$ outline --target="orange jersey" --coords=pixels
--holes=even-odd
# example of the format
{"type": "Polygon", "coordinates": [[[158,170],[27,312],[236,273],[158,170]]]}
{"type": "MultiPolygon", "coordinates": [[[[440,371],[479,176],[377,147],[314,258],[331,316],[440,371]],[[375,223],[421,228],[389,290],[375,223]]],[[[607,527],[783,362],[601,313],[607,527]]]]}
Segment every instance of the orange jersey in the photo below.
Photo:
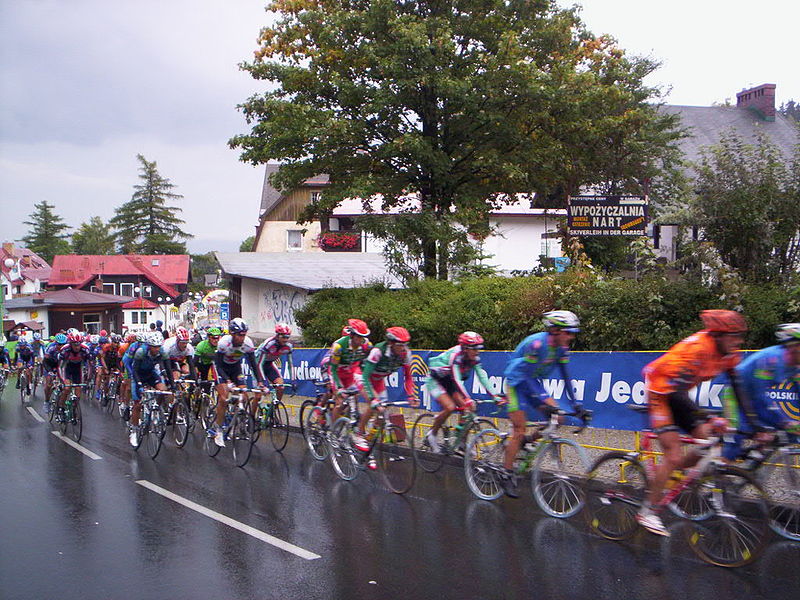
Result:
{"type": "Polygon", "coordinates": [[[119,345],[118,353],[121,358],[130,345],[129,343],[123,343],[119,345]]]}
{"type": "Polygon", "coordinates": [[[708,331],[700,331],[679,342],[658,358],[644,367],[643,372],[646,379],[647,390],[661,394],[668,394],[679,389],[687,389],[695,386],[735,367],[741,361],[738,353],[726,356],[720,355],[716,347],[716,343],[708,331]]]}

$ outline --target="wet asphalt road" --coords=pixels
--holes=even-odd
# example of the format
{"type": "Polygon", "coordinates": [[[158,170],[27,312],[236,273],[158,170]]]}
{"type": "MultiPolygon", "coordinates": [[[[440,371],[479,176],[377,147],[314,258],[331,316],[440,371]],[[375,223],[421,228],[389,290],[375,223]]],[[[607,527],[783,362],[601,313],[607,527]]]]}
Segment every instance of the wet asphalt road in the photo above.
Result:
{"type": "MultiPolygon", "coordinates": [[[[121,423],[92,406],[84,407],[84,446],[101,459],[88,458],[50,433],[50,426],[35,419],[14,394],[12,380],[0,404],[0,599],[11,599],[240,598],[360,599],[473,598],[667,599],[800,598],[800,545],[775,539],[760,559],[746,568],[726,570],[699,562],[679,534],[681,523],[675,523],[669,540],[642,533],[627,543],[610,542],[590,534],[580,516],[564,521],[543,516],[524,487],[523,499],[489,503],[470,496],[460,470],[447,466],[437,475],[420,474],[414,487],[404,498],[386,490],[378,476],[364,473],[354,482],[339,481],[328,462],[320,463],[310,457],[298,433],[293,433],[282,455],[260,441],[247,468],[237,469],[225,449],[214,459],[207,457],[197,432],[182,451],[168,441],[155,461],[129,447],[121,423]],[[307,560],[190,509],[136,483],[141,480],[321,557],[307,560]]],[[[30,405],[41,414],[40,400],[30,405]]]]}

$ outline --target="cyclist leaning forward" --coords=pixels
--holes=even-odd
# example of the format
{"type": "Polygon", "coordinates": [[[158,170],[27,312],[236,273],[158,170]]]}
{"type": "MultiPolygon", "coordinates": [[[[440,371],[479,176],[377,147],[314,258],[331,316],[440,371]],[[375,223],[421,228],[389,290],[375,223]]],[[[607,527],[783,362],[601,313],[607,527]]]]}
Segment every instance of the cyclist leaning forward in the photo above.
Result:
{"type": "Polygon", "coordinates": [[[111,336],[109,341],[101,346],[99,354],[99,360],[100,364],[97,370],[96,381],[96,398],[99,400],[102,391],[108,383],[109,376],[112,371],[119,371],[121,366],[121,358],[119,353],[120,345],[122,340],[121,336],[115,334],[111,336]]]}
{"type": "Polygon", "coordinates": [[[334,423],[341,416],[343,399],[340,393],[348,388],[357,387],[364,397],[361,363],[368,355],[372,348],[372,344],[367,338],[371,333],[364,321],[357,319],[349,319],[343,331],[345,335],[334,342],[331,347],[329,365],[332,389],[335,393],[335,403],[332,413],[334,423]]]}
{"type": "Polygon", "coordinates": [[[67,334],[67,344],[62,347],[58,356],[58,371],[60,380],[65,384],[58,401],[58,406],[63,407],[70,390],[65,386],[69,383],[80,385],[82,382],[82,370],[84,365],[88,365],[93,359],[91,352],[87,346],[83,343],[81,334],[76,331],[67,334]]]}
{"type": "Polygon", "coordinates": [[[543,321],[546,331],[530,335],[520,342],[512,354],[504,372],[508,387],[508,413],[514,431],[506,446],[504,465],[506,473],[501,479],[505,494],[513,499],[518,497],[516,479],[513,475],[513,463],[525,439],[527,416],[524,409],[526,405],[533,409],[538,409],[544,404],[556,409],[560,408],[558,404],[545,389],[542,378],[546,376],[557,366],[565,383],[565,392],[578,419],[582,416],[583,409],[574,396],[567,367],[569,360],[569,348],[576,335],[580,330],[578,317],[570,311],[559,310],[547,312],[543,316],[543,321]]]}
{"type": "MultiPolygon", "coordinates": [[[[221,338],[217,345],[217,351],[215,355],[215,366],[217,373],[217,391],[218,399],[216,409],[216,424],[214,432],[214,442],[221,447],[225,446],[223,426],[229,393],[229,387],[241,385],[245,377],[242,370],[242,362],[246,359],[253,377],[257,380],[259,387],[264,387],[264,379],[255,359],[255,346],[251,338],[247,336],[248,326],[242,318],[234,318],[229,324],[230,334],[221,338]]],[[[260,394],[255,394],[250,403],[250,414],[254,416],[259,402],[260,394]]],[[[248,387],[252,387],[252,381],[247,381],[248,387]]]]}
{"type": "MultiPolygon", "coordinates": [[[[425,384],[431,398],[436,401],[443,407],[434,420],[431,428],[426,437],[426,442],[434,453],[441,450],[435,436],[450,414],[458,408],[471,411],[475,411],[475,403],[470,397],[463,383],[470,375],[473,370],[480,384],[488,391],[491,387],[486,372],[480,365],[479,353],[483,346],[484,339],[477,332],[467,331],[458,335],[458,344],[429,360],[430,373],[425,384]]],[[[495,402],[501,402],[499,398],[495,396],[495,402]]]]}
{"type": "Polygon", "coordinates": [[[728,374],[738,399],[742,401],[735,369],[740,360],[739,352],[747,326],[744,319],[739,313],[728,310],[707,310],[700,313],[704,329],[684,339],[643,369],[651,425],[658,438],[664,455],[662,460],[656,467],[654,477],[648,484],[648,495],[636,518],[640,525],[655,534],[669,536],[661,518],[651,509],[660,499],[666,484],[673,470],[683,470],[695,464],[700,456],[694,452],[682,453],[681,429],[697,439],[707,439],[712,432],[712,426],[689,397],[688,390],[724,372],[728,374]]]}
{"type": "Polygon", "coordinates": [[[139,425],[141,410],[141,391],[146,387],[150,387],[160,391],[165,391],[167,382],[172,383],[172,374],[165,362],[162,352],[163,336],[159,331],[152,331],[144,335],[144,341],[138,343],[139,347],[135,350],[131,363],[131,369],[133,376],[133,405],[130,418],[130,442],[132,446],[136,446],[136,435],[135,428],[139,425]]]}
{"type": "MultiPolygon", "coordinates": [[[[33,349],[28,340],[20,339],[16,345],[15,360],[16,368],[20,371],[24,369],[27,376],[26,395],[30,396],[31,392],[30,385],[32,377],[32,371],[35,360],[35,354],[33,349]]],[[[20,389],[20,378],[18,377],[16,385],[16,389],[20,389]]]]}
{"type": "Polygon", "coordinates": [[[195,368],[198,375],[201,387],[206,393],[210,393],[211,385],[216,378],[212,370],[214,364],[218,343],[222,335],[222,331],[217,327],[212,327],[207,330],[207,338],[199,342],[195,348],[194,361],[195,368]]]}
{"type": "Polygon", "coordinates": [[[275,391],[277,400],[282,400],[284,392],[283,385],[284,381],[275,362],[280,363],[281,357],[285,356],[289,367],[289,374],[293,373],[293,365],[292,358],[293,346],[289,341],[291,334],[291,329],[288,325],[276,324],[275,329],[275,335],[264,341],[255,351],[255,357],[261,371],[271,384],[276,385],[275,391]]]}
{"type": "MultiPolygon", "coordinates": [[[[358,424],[357,431],[353,438],[354,446],[359,450],[365,452],[369,450],[369,444],[364,435],[366,425],[376,410],[381,413],[384,409],[380,404],[387,399],[386,378],[402,367],[404,374],[404,388],[410,406],[415,408],[419,405],[415,392],[411,369],[411,353],[409,349],[410,335],[404,327],[389,327],[386,332],[386,340],[375,345],[371,350],[364,362],[363,371],[363,379],[364,389],[370,400],[367,410],[362,414],[358,424]]],[[[375,469],[374,460],[370,460],[368,467],[375,469]]]]}
{"type": "Polygon", "coordinates": [[[163,342],[162,349],[162,354],[166,364],[169,368],[172,374],[172,378],[175,380],[188,375],[190,379],[196,379],[195,367],[193,358],[196,351],[190,341],[190,333],[185,327],[178,327],[174,336],[168,338],[163,342]]]}

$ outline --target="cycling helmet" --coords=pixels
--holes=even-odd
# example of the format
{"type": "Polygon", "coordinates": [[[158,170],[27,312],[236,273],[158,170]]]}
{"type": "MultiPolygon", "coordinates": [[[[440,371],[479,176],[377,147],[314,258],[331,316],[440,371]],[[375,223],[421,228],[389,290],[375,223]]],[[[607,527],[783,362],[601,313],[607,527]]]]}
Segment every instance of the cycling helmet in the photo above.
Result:
{"type": "Polygon", "coordinates": [[[782,343],[800,342],[800,323],[788,323],[779,325],[776,331],[776,338],[782,343]]]}
{"type": "Polygon", "coordinates": [[[100,336],[96,335],[92,335],[87,337],[89,337],[89,339],[90,343],[94,344],[98,344],[100,340],[100,336]]]}
{"type": "Polygon", "coordinates": [[[28,347],[29,343],[28,342],[25,338],[19,338],[17,344],[17,348],[24,348],[28,347]]]}
{"type": "Polygon", "coordinates": [[[81,343],[82,341],[82,337],[78,331],[76,330],[71,333],[67,333],[67,342],[71,344],[72,343],[81,343]]]}
{"type": "Polygon", "coordinates": [[[103,329],[101,331],[100,329],[99,335],[102,337],[107,337],[109,334],[107,330],[103,329]]]}
{"type": "Polygon", "coordinates": [[[176,336],[177,341],[190,341],[190,334],[188,330],[183,327],[178,327],[175,333],[175,338],[176,336]]]}
{"type": "Polygon", "coordinates": [[[73,333],[79,333],[79,331],[75,328],[69,328],[66,333],[69,335],[73,333]]]}
{"type": "Polygon", "coordinates": [[[292,331],[288,325],[282,324],[276,324],[275,329],[275,335],[291,335],[292,331]]]}
{"type": "Polygon", "coordinates": [[[114,344],[118,344],[122,342],[122,336],[121,336],[117,334],[112,334],[110,338],[110,343],[114,344]]]}
{"type": "Polygon", "coordinates": [[[139,332],[136,336],[136,340],[141,343],[146,343],[148,333],[146,332],[139,332]]]}
{"type": "Polygon", "coordinates": [[[161,346],[163,343],[163,337],[161,333],[157,331],[149,332],[146,337],[146,344],[149,346],[161,346]]]}
{"type": "Polygon", "coordinates": [[[705,310],[700,313],[700,317],[706,330],[716,333],[743,333],[747,331],[747,325],[743,316],[735,311],[727,310],[705,310]]]}
{"type": "Polygon", "coordinates": [[[573,312],[565,310],[556,310],[554,311],[550,311],[543,314],[543,325],[548,328],[553,327],[561,329],[568,332],[577,333],[580,331],[579,327],[580,323],[578,318],[573,312]]]}
{"type": "Polygon", "coordinates": [[[55,343],[62,345],[67,343],[67,335],[63,333],[60,333],[55,336],[55,343]]]}
{"type": "Polygon", "coordinates": [[[483,346],[484,340],[481,335],[475,332],[471,331],[465,331],[458,336],[458,342],[461,346],[481,349],[483,346]]]}
{"type": "Polygon", "coordinates": [[[38,333],[34,333],[33,335],[33,339],[34,341],[38,341],[41,340],[41,335],[38,333]]]}
{"type": "Polygon", "coordinates": [[[347,321],[347,325],[345,329],[350,336],[356,335],[366,337],[370,335],[370,331],[366,323],[359,319],[350,319],[347,321]]]}
{"type": "Polygon", "coordinates": [[[133,343],[136,341],[137,337],[136,335],[132,333],[128,333],[124,338],[126,343],[131,344],[129,343],[133,343]]]}
{"type": "Polygon", "coordinates": [[[401,327],[391,327],[386,330],[386,339],[391,342],[409,343],[411,337],[409,333],[405,328],[401,327]]]}
{"type": "Polygon", "coordinates": [[[243,319],[239,318],[235,318],[230,321],[228,328],[231,334],[235,334],[246,333],[248,330],[248,325],[243,319]]]}
{"type": "Polygon", "coordinates": [[[99,342],[100,344],[104,344],[108,343],[110,337],[101,335],[99,337],[99,342]]]}
{"type": "Polygon", "coordinates": [[[207,331],[207,335],[212,336],[220,336],[222,335],[222,331],[220,328],[216,327],[210,327],[207,331]]]}

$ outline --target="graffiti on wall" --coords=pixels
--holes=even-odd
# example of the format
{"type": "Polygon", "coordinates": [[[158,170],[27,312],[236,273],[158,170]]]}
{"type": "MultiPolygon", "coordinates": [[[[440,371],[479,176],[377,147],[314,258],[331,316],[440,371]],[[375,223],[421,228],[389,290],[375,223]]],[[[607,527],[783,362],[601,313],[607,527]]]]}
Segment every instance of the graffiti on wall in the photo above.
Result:
{"type": "Polygon", "coordinates": [[[267,289],[262,296],[264,309],[259,315],[261,322],[267,324],[271,327],[278,323],[282,323],[287,324],[293,327],[297,326],[294,315],[295,311],[299,309],[305,304],[306,296],[304,292],[296,290],[276,287],[267,289]]]}

